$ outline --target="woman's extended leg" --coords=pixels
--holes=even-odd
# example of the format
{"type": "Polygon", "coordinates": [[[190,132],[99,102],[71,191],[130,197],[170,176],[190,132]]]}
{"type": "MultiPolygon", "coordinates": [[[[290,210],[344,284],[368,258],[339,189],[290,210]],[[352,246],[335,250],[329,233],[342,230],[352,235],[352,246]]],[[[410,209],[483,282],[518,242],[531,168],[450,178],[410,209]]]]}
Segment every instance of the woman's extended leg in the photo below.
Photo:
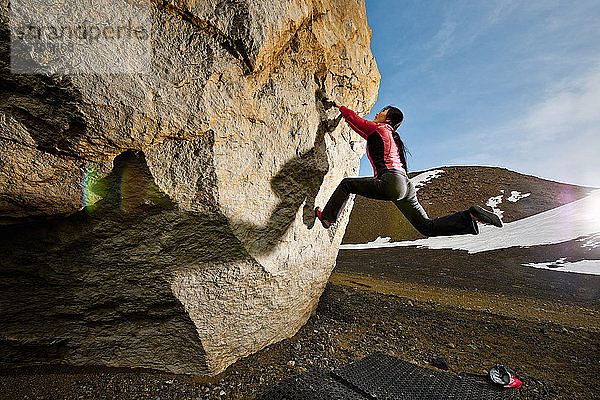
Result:
{"type": "Polygon", "coordinates": [[[418,200],[416,195],[416,191],[411,181],[407,180],[408,184],[407,194],[403,199],[394,201],[397,207],[420,233],[427,237],[438,236],[444,236],[468,234],[478,234],[479,230],[477,224],[473,219],[469,210],[462,211],[442,217],[434,219],[429,219],[428,215],[418,200]]]}
{"type": "Polygon", "coordinates": [[[331,196],[321,213],[322,218],[332,223],[335,223],[339,214],[351,193],[374,199],[386,200],[390,200],[389,193],[388,184],[381,179],[364,177],[365,178],[347,178],[343,179],[331,196]]]}

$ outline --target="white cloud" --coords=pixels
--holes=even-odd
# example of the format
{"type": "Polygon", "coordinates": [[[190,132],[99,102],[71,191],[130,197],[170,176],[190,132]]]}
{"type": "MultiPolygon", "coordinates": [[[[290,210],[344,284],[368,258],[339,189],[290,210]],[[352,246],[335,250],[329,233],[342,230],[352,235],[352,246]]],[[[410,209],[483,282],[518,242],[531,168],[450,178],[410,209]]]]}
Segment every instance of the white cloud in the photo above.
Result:
{"type": "Polygon", "coordinates": [[[524,132],[532,138],[542,135],[549,139],[569,134],[579,135],[578,131],[600,126],[600,69],[597,69],[582,79],[575,80],[551,89],[549,95],[538,104],[531,108],[522,122],[524,132]]]}
{"type": "Polygon", "coordinates": [[[446,19],[443,24],[441,28],[433,38],[427,47],[435,47],[437,48],[432,58],[440,58],[444,56],[451,46],[454,40],[454,35],[457,25],[455,20],[446,19]]]}
{"type": "Polygon", "coordinates": [[[463,1],[462,4],[458,3],[452,3],[447,9],[444,20],[440,28],[430,41],[423,47],[427,49],[435,49],[432,53],[431,58],[424,63],[427,65],[434,59],[440,59],[448,55],[452,55],[458,51],[472,45],[479,37],[487,32],[506,18],[515,7],[515,0],[499,0],[494,2],[486,2],[475,4],[470,1],[463,1]],[[479,11],[479,7],[484,8],[479,11]]]}
{"type": "Polygon", "coordinates": [[[478,141],[483,148],[478,149],[479,153],[460,157],[464,164],[469,160],[483,162],[482,153],[491,154],[487,162],[505,165],[510,169],[532,173],[542,177],[572,183],[600,187],[600,68],[596,68],[581,78],[564,81],[549,88],[545,97],[525,110],[520,117],[482,135],[478,133],[469,136],[479,137],[478,141]]]}

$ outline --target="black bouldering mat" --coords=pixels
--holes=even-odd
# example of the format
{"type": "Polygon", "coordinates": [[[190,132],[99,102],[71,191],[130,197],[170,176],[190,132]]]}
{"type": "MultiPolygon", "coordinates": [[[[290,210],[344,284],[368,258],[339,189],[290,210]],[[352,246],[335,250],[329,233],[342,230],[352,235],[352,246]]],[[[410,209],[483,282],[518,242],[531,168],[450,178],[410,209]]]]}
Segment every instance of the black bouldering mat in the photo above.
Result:
{"type": "Polygon", "coordinates": [[[392,400],[501,400],[518,398],[518,390],[497,388],[491,384],[484,384],[473,379],[460,377],[450,373],[422,367],[389,355],[377,352],[363,359],[348,364],[329,373],[319,370],[311,370],[283,380],[258,397],[257,400],[309,400],[332,399],[363,400],[367,399],[392,400]]]}
{"type": "Polygon", "coordinates": [[[270,388],[264,393],[256,398],[256,400],[326,400],[333,399],[340,400],[344,399],[353,400],[369,400],[371,397],[366,397],[358,393],[343,383],[338,382],[335,378],[320,370],[309,370],[309,371],[287,378],[281,381],[276,385],[270,388]]]}
{"type": "Polygon", "coordinates": [[[375,399],[396,400],[400,399],[413,400],[438,400],[459,399],[463,400],[502,399],[515,399],[515,389],[508,389],[497,388],[489,384],[484,384],[472,379],[463,378],[450,373],[422,367],[386,354],[377,352],[365,358],[346,365],[333,371],[333,374],[348,385],[357,389],[375,399]]]}

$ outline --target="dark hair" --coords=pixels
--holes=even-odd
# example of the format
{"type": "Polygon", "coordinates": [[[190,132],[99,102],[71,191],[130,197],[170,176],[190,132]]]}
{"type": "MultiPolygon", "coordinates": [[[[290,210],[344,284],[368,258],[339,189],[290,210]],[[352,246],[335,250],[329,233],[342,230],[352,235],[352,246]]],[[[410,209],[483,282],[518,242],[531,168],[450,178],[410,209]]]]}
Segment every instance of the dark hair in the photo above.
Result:
{"type": "Polygon", "coordinates": [[[406,153],[411,154],[406,148],[399,135],[396,130],[401,124],[404,118],[403,114],[401,110],[392,106],[388,106],[383,109],[387,110],[386,119],[391,125],[393,130],[392,135],[397,145],[398,150],[401,162],[408,173],[408,168],[406,158],[406,153]]]}

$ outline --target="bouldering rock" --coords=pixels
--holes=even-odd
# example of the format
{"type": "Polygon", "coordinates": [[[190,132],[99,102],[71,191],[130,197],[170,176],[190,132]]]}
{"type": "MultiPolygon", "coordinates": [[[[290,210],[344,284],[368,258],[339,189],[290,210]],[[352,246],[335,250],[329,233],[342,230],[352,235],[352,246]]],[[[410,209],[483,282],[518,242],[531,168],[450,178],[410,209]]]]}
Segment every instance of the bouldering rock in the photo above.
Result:
{"type": "MultiPolygon", "coordinates": [[[[0,364],[13,366],[50,363],[142,367],[204,375],[216,374],[238,359],[294,334],[306,321],[316,306],[334,264],[351,206],[347,208],[335,229],[323,230],[313,219],[314,204],[323,205],[341,178],[357,174],[365,143],[340,120],[338,111],[326,101],[329,97],[366,115],[375,100],[380,76],[372,56],[363,0],[225,0],[155,0],[147,5],[151,21],[149,73],[16,74],[10,71],[9,1],[2,0],[0,34],[0,227],[2,260],[0,264],[0,364]]],[[[20,55],[40,64],[44,58],[33,49],[20,55]]],[[[124,55],[122,63],[135,62],[124,55]]]]}

